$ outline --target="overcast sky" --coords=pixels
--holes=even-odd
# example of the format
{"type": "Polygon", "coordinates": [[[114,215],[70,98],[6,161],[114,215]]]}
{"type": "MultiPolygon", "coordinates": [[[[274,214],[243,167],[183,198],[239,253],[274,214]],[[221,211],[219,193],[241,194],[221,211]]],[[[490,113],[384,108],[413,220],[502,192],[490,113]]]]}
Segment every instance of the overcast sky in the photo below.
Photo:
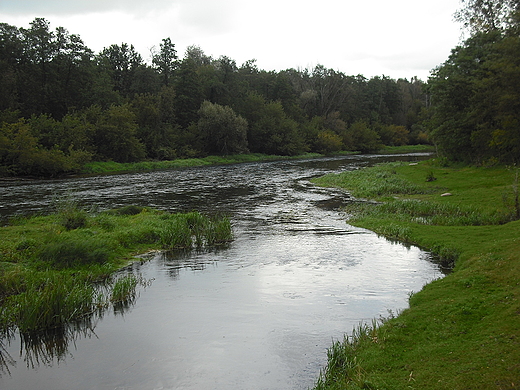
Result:
{"type": "Polygon", "coordinates": [[[259,69],[280,71],[289,68],[311,68],[318,64],[352,75],[362,74],[366,77],[385,75],[394,78],[410,78],[414,76],[426,80],[431,70],[446,60],[452,50],[460,41],[461,34],[460,25],[453,21],[453,15],[460,5],[459,0],[274,0],[253,1],[249,0],[0,0],[0,22],[27,28],[34,17],[43,17],[49,21],[52,29],[63,26],[72,34],[79,34],[87,46],[96,52],[113,44],[132,43],[145,60],[149,60],[151,47],[158,47],[162,39],[170,37],[181,58],[189,45],[197,45],[207,54],[216,58],[225,55],[235,60],[239,66],[247,60],[256,59],[259,69]]]}

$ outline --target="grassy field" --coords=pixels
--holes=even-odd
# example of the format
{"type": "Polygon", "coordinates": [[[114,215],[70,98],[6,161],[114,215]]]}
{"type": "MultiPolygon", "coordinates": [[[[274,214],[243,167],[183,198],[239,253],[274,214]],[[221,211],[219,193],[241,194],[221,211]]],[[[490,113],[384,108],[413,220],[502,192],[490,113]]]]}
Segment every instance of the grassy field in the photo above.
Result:
{"type": "Polygon", "coordinates": [[[113,278],[114,272],[132,261],[136,261],[135,255],[154,249],[179,250],[210,248],[228,242],[233,238],[230,219],[221,216],[211,217],[195,212],[175,214],[134,206],[103,212],[88,212],[80,208],[72,201],[66,200],[58,207],[57,212],[51,215],[15,218],[0,230],[0,331],[6,333],[18,328],[22,333],[44,331],[84,319],[110,305],[126,304],[135,298],[135,290],[142,280],[132,274],[117,278],[113,278]]]}
{"type": "Polygon", "coordinates": [[[371,324],[362,324],[343,340],[335,342],[329,351],[329,362],[316,385],[317,389],[520,389],[520,223],[517,219],[518,207],[518,171],[502,168],[445,167],[431,160],[412,165],[405,163],[393,163],[343,174],[326,176],[315,181],[318,185],[344,188],[357,198],[378,200],[370,204],[355,201],[347,210],[350,216],[348,223],[370,229],[386,237],[422,247],[436,253],[445,266],[452,268],[452,272],[411,295],[408,308],[396,317],[376,320],[371,324]]]}

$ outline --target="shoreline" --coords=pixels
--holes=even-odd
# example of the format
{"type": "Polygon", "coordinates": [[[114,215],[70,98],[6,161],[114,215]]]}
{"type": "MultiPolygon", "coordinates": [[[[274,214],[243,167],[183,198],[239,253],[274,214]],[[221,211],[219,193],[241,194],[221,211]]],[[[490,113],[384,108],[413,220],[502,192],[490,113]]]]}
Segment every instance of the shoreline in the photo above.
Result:
{"type": "Polygon", "coordinates": [[[317,382],[315,390],[336,389],[382,388],[453,389],[478,388],[514,389],[520,384],[520,342],[517,337],[520,332],[520,286],[518,282],[520,275],[520,221],[499,219],[509,212],[500,199],[502,194],[511,189],[513,175],[504,168],[443,167],[436,165],[435,160],[428,160],[412,166],[408,164],[388,164],[386,170],[376,171],[386,181],[395,181],[395,189],[366,197],[361,188],[368,180],[376,188],[378,180],[366,177],[378,167],[362,169],[364,178],[359,183],[347,174],[329,175],[316,180],[319,185],[343,188],[360,197],[379,200],[381,203],[369,209],[352,207],[349,212],[352,216],[348,223],[371,230],[389,239],[422,247],[454,263],[455,267],[451,273],[424,286],[422,291],[410,293],[409,307],[394,317],[373,321],[372,325],[361,325],[341,342],[336,342],[329,350],[329,361],[317,382]],[[411,211],[411,206],[430,206],[432,216],[425,209],[411,211]],[[447,187],[453,196],[441,197],[447,187]],[[431,175],[437,179],[429,182],[425,179],[431,175]]]}

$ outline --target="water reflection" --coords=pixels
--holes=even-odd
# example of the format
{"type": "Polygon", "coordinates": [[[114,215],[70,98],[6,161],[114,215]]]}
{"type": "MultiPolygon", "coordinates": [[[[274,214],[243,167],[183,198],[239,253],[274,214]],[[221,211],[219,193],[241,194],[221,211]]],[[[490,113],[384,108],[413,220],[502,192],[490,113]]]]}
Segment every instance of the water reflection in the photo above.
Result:
{"type": "Polygon", "coordinates": [[[317,160],[253,164],[89,178],[24,185],[4,192],[8,196],[4,211],[42,206],[42,194],[57,192],[74,185],[85,204],[98,204],[101,209],[135,204],[175,211],[219,212],[230,216],[236,239],[229,246],[211,251],[166,253],[158,252],[148,254],[142,264],[133,265],[127,272],[138,272],[154,283],[135,302],[119,311],[108,311],[81,331],[66,334],[54,342],[32,343],[13,336],[0,352],[4,372],[11,372],[0,379],[0,387],[10,390],[36,388],[40,390],[91,389],[97,388],[209,390],[227,388],[257,390],[302,390],[312,386],[326,360],[326,351],[333,339],[340,339],[360,322],[406,306],[409,292],[418,290],[427,282],[441,275],[426,253],[415,247],[405,247],[377,237],[374,233],[348,225],[337,208],[351,199],[347,192],[317,188],[308,183],[311,177],[385,160],[381,158],[346,157],[317,160]],[[18,354],[23,362],[34,362],[27,366],[16,361],[18,354]],[[40,364],[39,369],[30,369],[31,364],[40,364]]]}
{"type": "Polygon", "coordinates": [[[39,332],[21,333],[16,337],[14,332],[11,331],[0,340],[0,375],[11,375],[11,369],[17,366],[17,360],[9,353],[8,348],[18,337],[20,346],[19,356],[25,364],[28,369],[36,369],[41,366],[51,367],[59,364],[65,361],[67,357],[71,356],[69,348],[75,344],[78,339],[85,338],[91,338],[96,336],[94,330],[98,318],[89,318],[82,321],[65,325],[54,329],[39,332]]]}
{"type": "MultiPolygon", "coordinates": [[[[16,331],[16,329],[6,329],[0,337],[0,375],[11,375],[11,370],[17,367],[18,362],[9,350],[12,343],[19,344],[19,357],[25,364],[26,368],[34,370],[40,367],[52,367],[66,361],[67,358],[73,358],[71,348],[75,349],[78,341],[97,337],[95,329],[107,314],[111,312],[115,316],[123,316],[133,308],[139,294],[136,290],[125,299],[101,306],[94,311],[84,316],[79,320],[64,324],[58,327],[38,331],[24,332],[16,331]]],[[[96,286],[98,291],[108,297],[110,293],[110,288],[118,278],[127,275],[136,275],[140,287],[148,287],[153,280],[145,280],[138,272],[141,262],[136,262],[117,273],[114,277],[96,286]]]]}

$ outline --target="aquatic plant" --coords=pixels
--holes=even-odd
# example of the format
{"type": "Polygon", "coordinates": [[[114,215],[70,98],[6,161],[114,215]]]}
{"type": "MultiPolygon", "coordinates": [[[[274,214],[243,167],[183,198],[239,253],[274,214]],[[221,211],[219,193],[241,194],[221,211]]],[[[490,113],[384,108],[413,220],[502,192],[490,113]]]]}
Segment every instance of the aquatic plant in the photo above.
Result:
{"type": "Polygon", "coordinates": [[[16,325],[21,332],[32,332],[57,327],[91,313],[103,303],[92,284],[85,281],[79,281],[71,275],[65,274],[46,273],[46,274],[29,284],[24,292],[7,298],[4,307],[4,314],[6,319],[3,325],[16,325]]]}
{"type": "Polygon", "coordinates": [[[198,248],[205,246],[212,246],[231,241],[233,238],[231,224],[229,218],[222,216],[215,216],[211,217],[205,216],[197,212],[191,212],[191,213],[172,215],[166,221],[161,233],[161,243],[164,248],[169,250],[190,248],[195,245],[198,248]]]}
{"type": "Polygon", "coordinates": [[[170,250],[184,248],[191,248],[192,244],[192,233],[185,219],[176,217],[178,218],[171,218],[165,222],[165,226],[162,230],[160,234],[160,241],[164,249],[170,250]]]}
{"type": "Polygon", "coordinates": [[[195,247],[217,245],[232,239],[231,226],[229,218],[205,216],[197,212],[177,214],[137,207],[126,207],[119,211],[88,213],[88,224],[80,228],[70,229],[59,222],[58,214],[15,219],[10,225],[1,228],[0,255],[0,331],[17,327],[24,333],[59,327],[71,321],[83,320],[100,308],[105,308],[111,304],[119,311],[134,301],[138,283],[143,282],[139,277],[131,275],[111,280],[110,275],[130,261],[135,254],[158,248],[191,250],[195,247]],[[98,283],[104,281],[100,289],[98,283]]]}
{"type": "Polygon", "coordinates": [[[129,274],[119,278],[114,282],[111,288],[110,301],[114,304],[126,304],[130,303],[134,301],[136,297],[136,288],[139,283],[139,279],[133,274],[129,274]]]}
{"type": "Polygon", "coordinates": [[[226,243],[232,241],[233,239],[232,227],[229,218],[225,217],[215,217],[210,219],[206,234],[207,245],[217,245],[226,243]]]}

